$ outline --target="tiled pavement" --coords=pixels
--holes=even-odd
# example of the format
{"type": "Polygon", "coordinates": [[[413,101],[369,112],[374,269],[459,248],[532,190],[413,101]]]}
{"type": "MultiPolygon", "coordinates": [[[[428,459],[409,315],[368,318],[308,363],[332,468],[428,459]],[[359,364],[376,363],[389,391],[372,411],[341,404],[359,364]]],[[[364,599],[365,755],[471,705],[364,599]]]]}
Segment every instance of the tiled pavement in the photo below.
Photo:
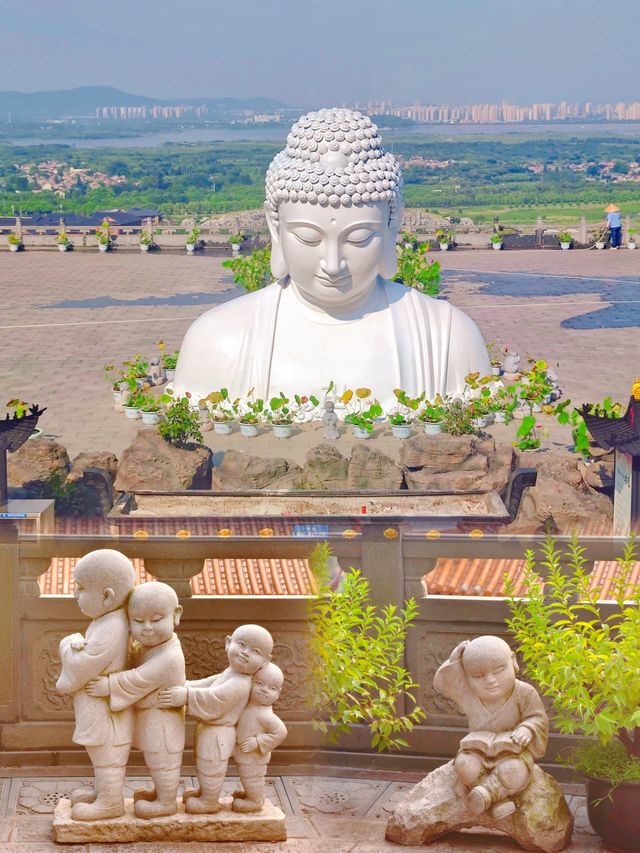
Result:
{"type": "MultiPolygon", "coordinates": [[[[232,843],[221,845],[201,843],[144,843],[121,845],[57,845],[51,841],[51,820],[57,801],[88,780],[81,777],[56,777],[24,776],[0,779],[0,851],[8,853],[48,853],[65,850],[75,853],[89,853],[97,851],[124,853],[166,853],[188,851],[207,853],[215,849],[227,853],[245,853],[262,850],[286,853],[341,853],[374,853],[381,850],[400,850],[398,846],[384,841],[384,826],[395,805],[414,782],[386,779],[376,772],[375,778],[366,778],[363,773],[356,778],[324,776],[274,776],[268,778],[268,797],[285,812],[289,839],[286,843],[232,843]]],[[[411,848],[432,853],[510,853],[518,850],[508,838],[497,835],[463,833],[451,836],[427,847],[411,848]]],[[[570,853],[599,853],[606,850],[589,828],[581,786],[567,785],[565,792],[576,821],[570,853]]],[[[146,783],[131,776],[128,780],[131,790],[146,783]]],[[[229,793],[238,782],[230,777],[224,785],[229,793]]],[[[183,783],[191,786],[195,780],[186,776],[183,783]]]]}
{"type": "MultiPolygon", "coordinates": [[[[46,434],[57,437],[73,456],[84,449],[107,449],[119,454],[130,443],[140,425],[113,411],[109,392],[101,377],[103,364],[120,362],[134,353],[154,354],[156,341],[164,339],[169,350],[177,349],[191,321],[215,302],[236,295],[218,257],[169,254],[119,254],[35,252],[0,253],[0,403],[16,396],[49,407],[41,422],[46,434]]],[[[564,393],[577,403],[601,399],[608,394],[626,401],[632,379],[640,373],[637,332],[640,321],[640,251],[464,251],[437,255],[444,268],[444,294],[476,319],[487,340],[500,342],[520,352],[547,358],[552,365],[558,362],[564,393]]]]}

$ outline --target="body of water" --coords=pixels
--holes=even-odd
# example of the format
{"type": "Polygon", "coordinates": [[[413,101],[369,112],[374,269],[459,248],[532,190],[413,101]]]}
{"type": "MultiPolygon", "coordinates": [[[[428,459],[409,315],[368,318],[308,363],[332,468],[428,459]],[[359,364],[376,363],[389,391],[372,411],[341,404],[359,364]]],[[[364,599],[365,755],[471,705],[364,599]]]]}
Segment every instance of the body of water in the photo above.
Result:
{"type": "MultiPolygon", "coordinates": [[[[141,136],[92,138],[30,137],[11,139],[0,139],[0,144],[12,144],[18,146],[27,146],[49,144],[67,145],[78,148],[152,148],[167,144],[192,144],[227,141],[271,141],[284,144],[289,127],[243,127],[239,128],[207,128],[145,134],[141,136]]],[[[492,136],[504,134],[537,135],[555,135],[592,137],[597,136],[621,136],[640,137],[640,123],[632,122],[611,123],[602,124],[552,124],[548,123],[532,124],[420,125],[410,128],[382,128],[381,133],[383,139],[391,140],[412,137],[437,137],[454,138],[464,136],[492,136]]]]}

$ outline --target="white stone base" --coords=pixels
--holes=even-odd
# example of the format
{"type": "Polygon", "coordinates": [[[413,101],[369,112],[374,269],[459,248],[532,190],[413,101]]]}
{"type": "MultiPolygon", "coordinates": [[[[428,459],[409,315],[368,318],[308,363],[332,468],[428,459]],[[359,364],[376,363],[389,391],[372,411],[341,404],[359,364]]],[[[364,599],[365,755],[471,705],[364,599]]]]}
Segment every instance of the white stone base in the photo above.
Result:
{"type": "Polygon", "coordinates": [[[182,802],[176,815],[145,820],[135,817],[132,798],[125,801],[125,815],[119,818],[86,822],[73,820],[71,816],[71,805],[69,799],[61,799],[56,808],[52,827],[54,841],[60,843],[121,843],[143,841],[217,841],[283,841],[287,839],[284,813],[267,800],[260,812],[248,814],[236,813],[231,810],[231,797],[221,800],[226,809],[216,814],[208,815],[195,815],[185,814],[182,802]]]}

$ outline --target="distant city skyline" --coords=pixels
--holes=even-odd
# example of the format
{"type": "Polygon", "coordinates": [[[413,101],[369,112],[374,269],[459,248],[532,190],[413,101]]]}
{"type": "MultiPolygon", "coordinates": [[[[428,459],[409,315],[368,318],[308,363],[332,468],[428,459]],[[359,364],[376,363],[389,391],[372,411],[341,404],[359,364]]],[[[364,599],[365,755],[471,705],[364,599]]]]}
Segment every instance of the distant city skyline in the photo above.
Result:
{"type": "Polygon", "coordinates": [[[445,6],[424,0],[325,0],[321,6],[304,6],[292,0],[237,0],[233,5],[217,0],[157,0],[153,5],[111,0],[107,7],[73,0],[54,5],[47,0],[29,0],[24,14],[4,14],[0,37],[0,89],[26,91],[72,88],[81,85],[108,85],[161,98],[228,96],[246,98],[266,95],[302,109],[353,102],[390,101],[401,104],[557,103],[561,100],[601,103],[633,102],[639,97],[640,61],[636,32],[637,5],[629,0],[618,0],[610,15],[596,0],[527,0],[453,0],[445,6]]]}

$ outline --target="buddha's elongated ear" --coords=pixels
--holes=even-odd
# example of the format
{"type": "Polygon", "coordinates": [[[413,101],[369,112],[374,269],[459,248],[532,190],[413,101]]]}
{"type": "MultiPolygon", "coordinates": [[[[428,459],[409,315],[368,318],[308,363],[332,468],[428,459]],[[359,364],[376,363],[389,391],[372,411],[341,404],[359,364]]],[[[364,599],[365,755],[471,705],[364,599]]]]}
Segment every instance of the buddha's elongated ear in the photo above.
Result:
{"type": "Polygon", "coordinates": [[[396,242],[403,216],[404,210],[402,204],[390,204],[388,228],[385,230],[383,240],[383,253],[380,266],[380,274],[387,279],[392,279],[397,271],[397,263],[396,242]]]}
{"type": "Polygon", "coordinates": [[[274,216],[269,204],[265,202],[264,206],[264,210],[271,239],[271,270],[272,274],[276,280],[282,279],[288,275],[288,271],[283,254],[277,218],[274,216]]]}

